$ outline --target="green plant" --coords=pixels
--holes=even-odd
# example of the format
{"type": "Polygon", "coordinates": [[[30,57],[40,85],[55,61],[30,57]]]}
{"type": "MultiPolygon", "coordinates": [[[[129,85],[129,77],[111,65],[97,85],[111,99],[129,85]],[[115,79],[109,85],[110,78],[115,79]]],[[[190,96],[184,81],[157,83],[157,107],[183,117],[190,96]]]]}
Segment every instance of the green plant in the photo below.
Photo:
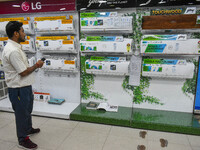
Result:
{"type": "Polygon", "coordinates": [[[140,85],[136,87],[135,87],[131,85],[129,85],[129,78],[127,75],[123,81],[123,84],[122,85],[123,89],[127,92],[132,96],[133,94],[133,103],[136,104],[140,104],[144,102],[147,102],[152,104],[155,103],[153,104],[158,104],[162,105],[164,104],[159,102],[161,101],[157,98],[152,96],[145,95],[146,92],[147,94],[147,88],[149,88],[150,84],[150,78],[146,77],[142,77],[141,75],[140,84],[140,85]]]}
{"type": "Polygon", "coordinates": [[[85,63],[86,59],[90,59],[89,58],[88,56],[81,56],[81,97],[86,100],[90,98],[93,98],[101,100],[108,100],[100,93],[91,91],[92,87],[92,86],[94,83],[94,75],[92,74],[87,74],[86,72],[85,63]]]}
{"type": "Polygon", "coordinates": [[[183,85],[182,90],[185,95],[192,99],[192,97],[190,97],[189,93],[195,95],[196,91],[196,86],[197,72],[198,64],[197,60],[193,59],[193,62],[195,66],[194,74],[192,79],[186,79],[185,83],[183,85]]]}
{"type": "MultiPolygon", "coordinates": [[[[146,92],[150,85],[150,78],[141,76],[140,83],[141,84],[137,87],[132,86],[128,84],[129,82],[129,78],[127,75],[123,81],[122,86],[124,90],[132,96],[133,94],[133,102],[136,104],[140,104],[144,102],[153,103],[162,105],[164,104],[159,102],[161,101],[157,98],[152,96],[145,95],[146,92]]],[[[142,34],[143,36],[141,29],[142,31],[141,25],[142,27],[142,16],[147,14],[143,11],[138,10],[137,12],[134,12],[130,14],[125,14],[125,16],[133,16],[133,33],[128,37],[132,38],[135,44],[135,50],[140,48],[140,43],[142,39],[142,34]]]]}

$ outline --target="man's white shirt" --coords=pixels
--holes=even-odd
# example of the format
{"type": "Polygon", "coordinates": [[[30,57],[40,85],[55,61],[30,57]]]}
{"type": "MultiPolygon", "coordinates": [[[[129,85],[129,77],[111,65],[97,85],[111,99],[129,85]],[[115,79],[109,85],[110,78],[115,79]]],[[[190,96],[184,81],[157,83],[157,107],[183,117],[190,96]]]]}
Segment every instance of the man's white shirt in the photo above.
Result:
{"type": "Polygon", "coordinates": [[[28,86],[33,84],[34,82],[34,77],[33,73],[30,74],[24,77],[21,77],[19,74],[26,70],[29,66],[28,61],[26,55],[22,49],[22,46],[16,42],[12,40],[9,39],[8,42],[5,47],[2,54],[2,61],[5,74],[5,80],[9,88],[16,88],[28,86]]]}

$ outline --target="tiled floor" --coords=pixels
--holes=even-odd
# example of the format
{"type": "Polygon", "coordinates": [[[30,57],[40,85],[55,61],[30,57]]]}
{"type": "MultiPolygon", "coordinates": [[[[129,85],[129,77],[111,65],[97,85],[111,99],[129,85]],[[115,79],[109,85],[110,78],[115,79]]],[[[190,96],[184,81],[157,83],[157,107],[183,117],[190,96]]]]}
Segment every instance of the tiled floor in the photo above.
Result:
{"type": "MultiPolygon", "coordinates": [[[[131,128],[89,123],[66,120],[39,117],[33,116],[33,123],[34,127],[40,127],[41,131],[39,134],[30,137],[32,141],[38,144],[38,150],[200,150],[200,136],[196,136],[180,134],[152,131],[146,130],[146,133],[145,138],[142,138],[140,132],[145,130],[135,129],[131,128]],[[161,146],[160,138],[168,141],[168,144],[161,146]],[[145,149],[139,148],[138,144],[139,146],[144,145],[145,149]]],[[[16,135],[15,122],[13,113],[0,112],[0,150],[20,150],[17,146],[17,140],[16,135]]]]}

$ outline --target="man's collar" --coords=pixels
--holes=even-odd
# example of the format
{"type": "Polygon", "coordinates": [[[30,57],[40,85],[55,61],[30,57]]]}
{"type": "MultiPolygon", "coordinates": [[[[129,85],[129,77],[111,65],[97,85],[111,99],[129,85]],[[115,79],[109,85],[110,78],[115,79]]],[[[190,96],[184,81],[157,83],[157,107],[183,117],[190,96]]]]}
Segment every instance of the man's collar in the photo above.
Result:
{"type": "Polygon", "coordinates": [[[8,42],[12,43],[12,44],[21,49],[22,48],[21,44],[18,43],[10,39],[8,39],[8,42]]]}

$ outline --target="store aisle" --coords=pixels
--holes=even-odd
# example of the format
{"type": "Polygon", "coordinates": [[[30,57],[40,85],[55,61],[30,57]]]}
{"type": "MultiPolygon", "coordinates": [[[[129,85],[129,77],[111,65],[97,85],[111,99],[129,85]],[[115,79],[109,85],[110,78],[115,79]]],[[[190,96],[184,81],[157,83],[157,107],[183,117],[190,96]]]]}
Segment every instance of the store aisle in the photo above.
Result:
{"type": "MultiPolygon", "coordinates": [[[[38,144],[38,150],[200,150],[200,136],[196,136],[170,133],[153,131],[136,129],[131,128],[106,125],[73,121],[40,117],[33,116],[33,121],[34,127],[40,127],[41,131],[39,134],[31,136],[32,141],[38,144]]],[[[0,150],[20,150],[17,146],[17,140],[16,136],[14,114],[12,113],[0,112],[0,150]]]]}

